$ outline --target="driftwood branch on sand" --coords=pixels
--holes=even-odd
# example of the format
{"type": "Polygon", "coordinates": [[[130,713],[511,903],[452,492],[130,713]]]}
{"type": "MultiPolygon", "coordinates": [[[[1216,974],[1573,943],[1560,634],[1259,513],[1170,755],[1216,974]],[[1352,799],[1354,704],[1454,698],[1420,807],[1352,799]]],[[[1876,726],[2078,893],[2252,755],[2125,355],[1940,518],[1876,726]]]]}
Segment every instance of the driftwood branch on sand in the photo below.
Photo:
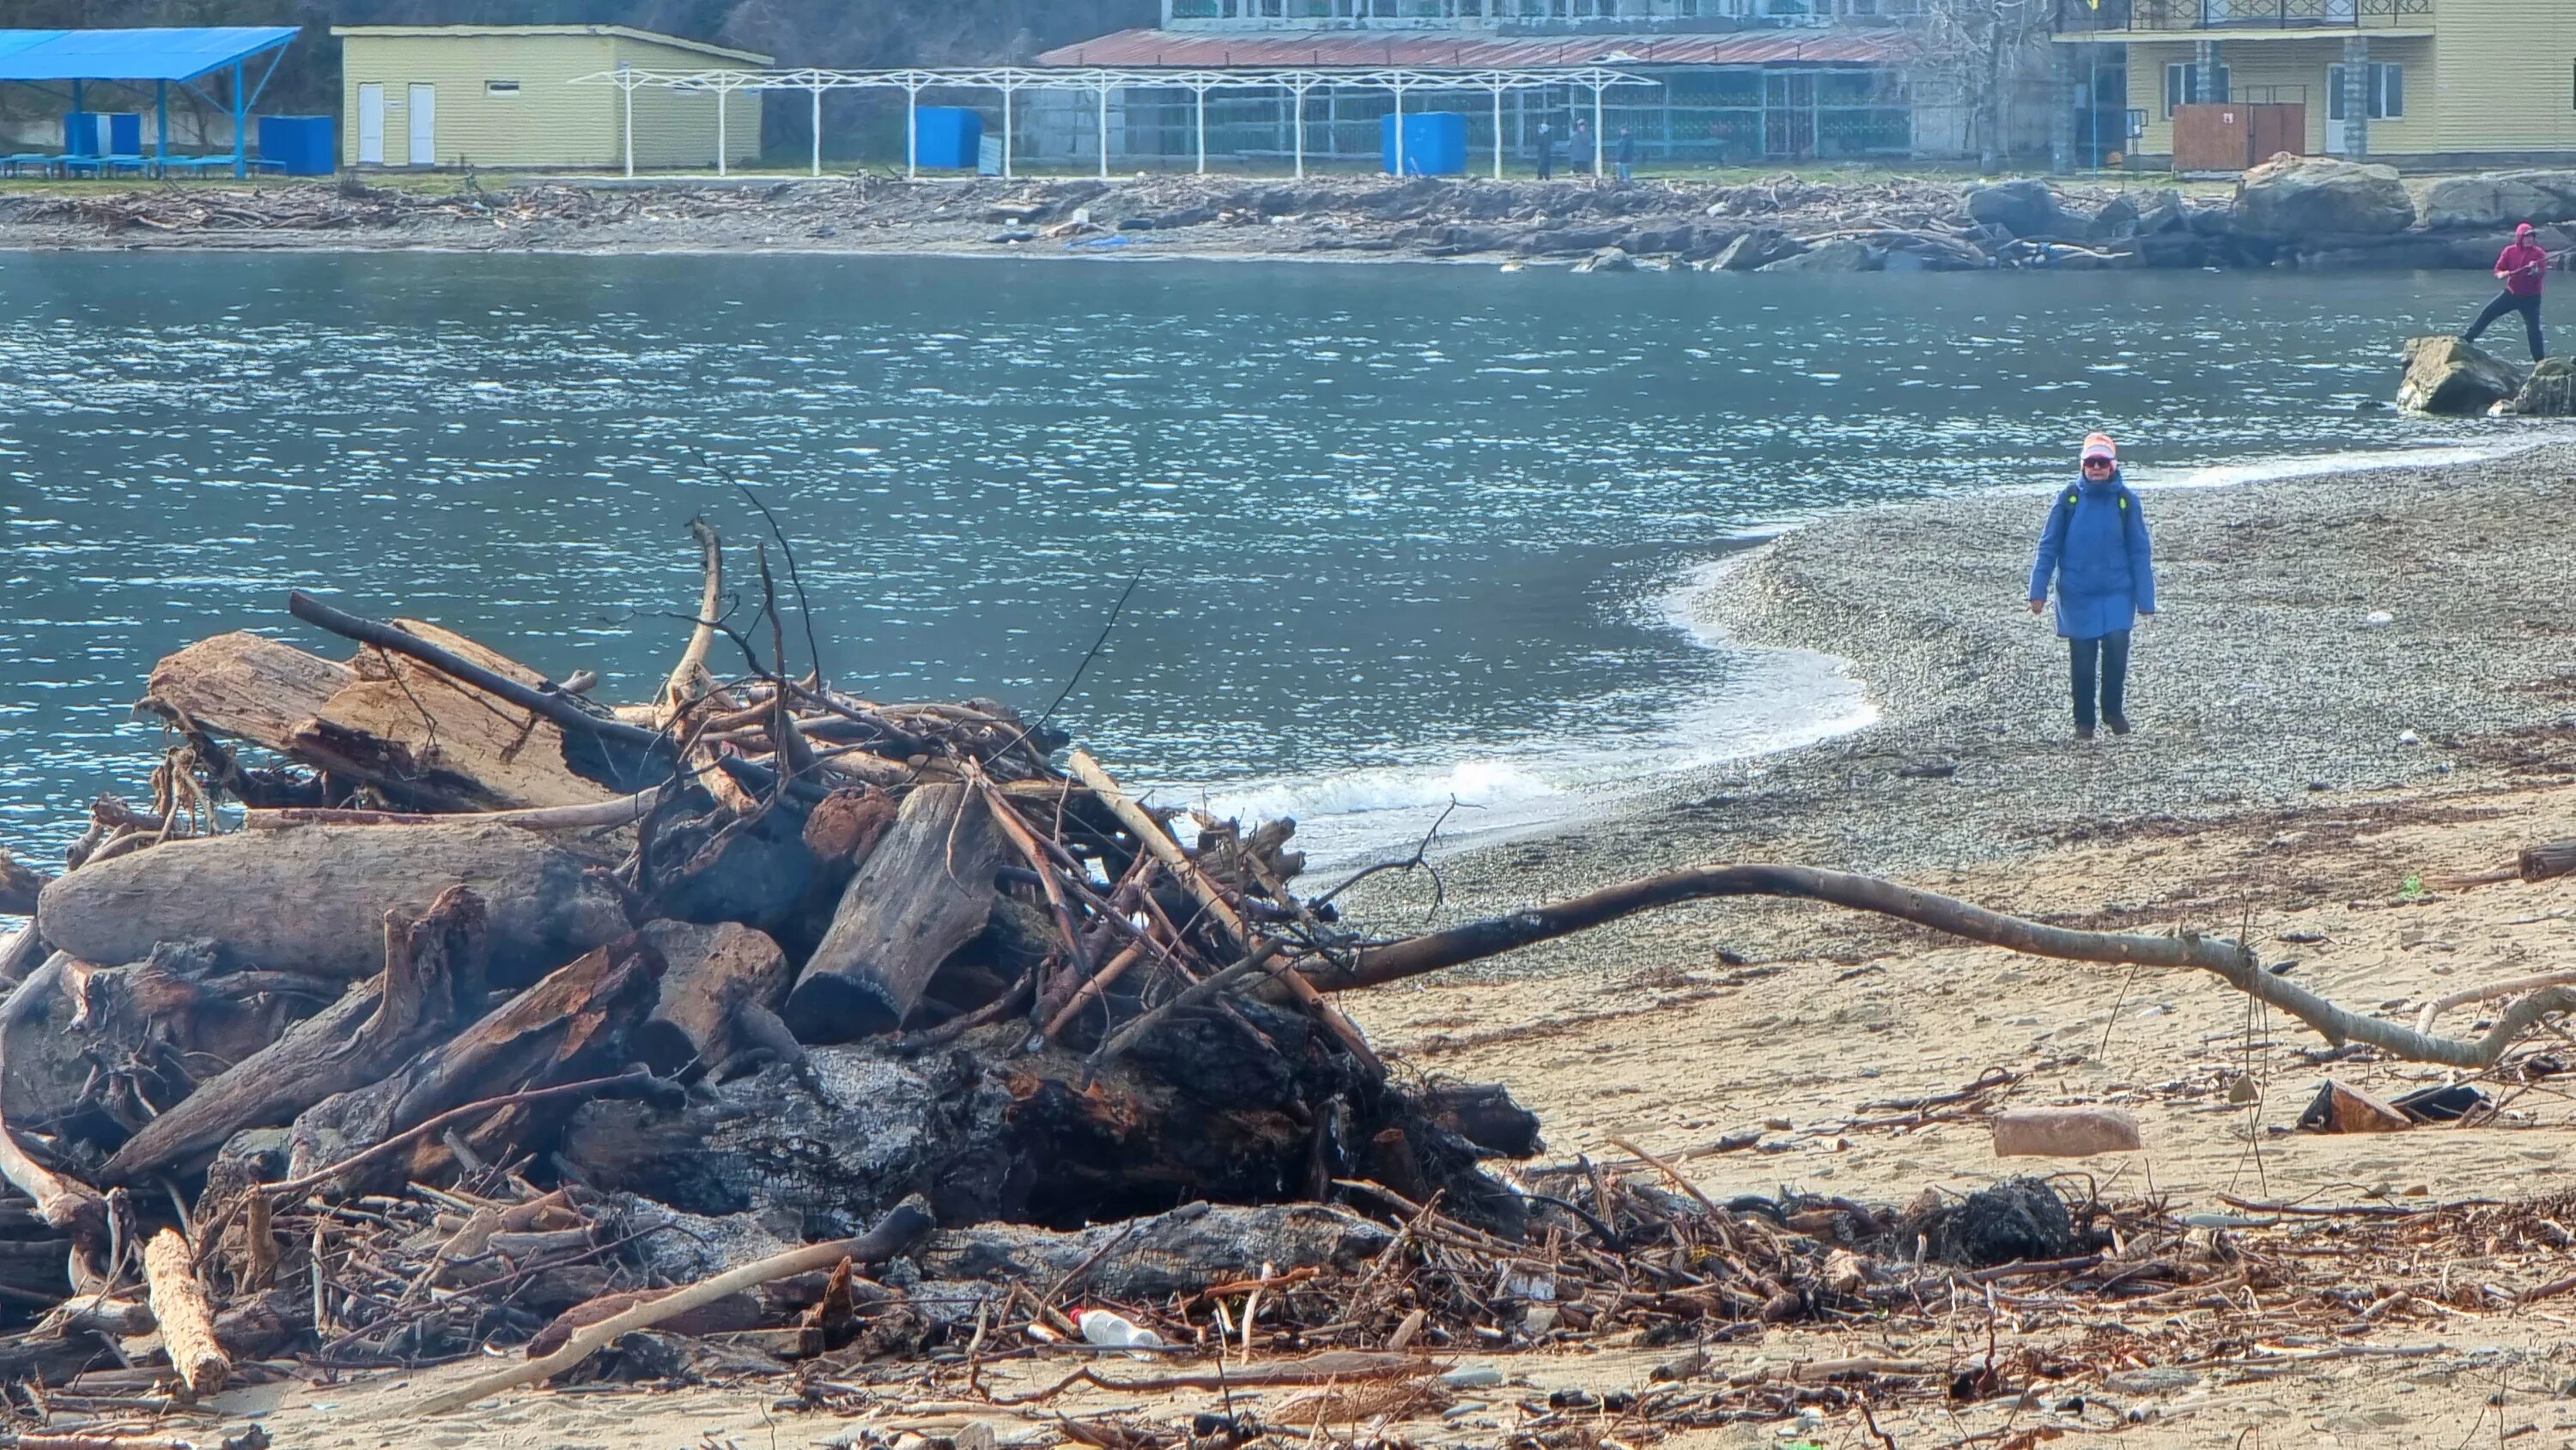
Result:
{"type": "Polygon", "coordinates": [[[2415,1028],[2352,1012],[2263,969],[2254,954],[2237,940],[2183,931],[2168,935],[2104,933],[2046,925],[1877,877],[1798,866],[1745,864],[1686,869],[1616,885],[1579,897],[1356,951],[1345,961],[1308,966],[1306,977],[1322,990],[1350,990],[1423,975],[1590,929],[1637,913],[1699,900],[1757,896],[1812,900],[1901,919],[1958,937],[2033,955],[2080,962],[2205,971],[2310,1026],[2334,1044],[2363,1043],[2411,1060],[2470,1068],[2490,1067],[2540,1020],[2576,1010],[2576,994],[2557,989],[2555,975],[2506,985],[2508,990],[2546,987],[2512,1004],[2482,1039],[2439,1038],[2428,1031],[2437,1003],[2415,1028]]]}

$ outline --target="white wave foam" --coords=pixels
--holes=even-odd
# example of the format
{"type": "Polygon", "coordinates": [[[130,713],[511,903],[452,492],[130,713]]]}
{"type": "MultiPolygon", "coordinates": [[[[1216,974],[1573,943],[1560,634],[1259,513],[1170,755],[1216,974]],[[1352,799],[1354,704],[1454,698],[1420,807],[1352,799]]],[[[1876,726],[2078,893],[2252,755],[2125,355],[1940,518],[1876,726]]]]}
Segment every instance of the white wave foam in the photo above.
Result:
{"type": "Polygon", "coordinates": [[[1723,687],[1701,698],[1681,701],[1642,726],[1604,737],[1438,761],[1370,767],[1293,780],[1161,788],[1160,797],[1245,821],[1292,816],[1300,822],[1299,841],[1316,869],[1327,871],[1410,848],[1445,813],[1441,837],[1452,846],[1545,831],[1587,805],[1632,796],[1690,770],[1749,760],[1864,728],[1878,713],[1840,661],[1813,652],[1751,647],[1728,641],[1697,621],[1691,601],[1740,555],[1691,568],[1679,581],[1647,602],[1648,617],[1703,649],[1725,650],[1741,667],[1723,687]]]}

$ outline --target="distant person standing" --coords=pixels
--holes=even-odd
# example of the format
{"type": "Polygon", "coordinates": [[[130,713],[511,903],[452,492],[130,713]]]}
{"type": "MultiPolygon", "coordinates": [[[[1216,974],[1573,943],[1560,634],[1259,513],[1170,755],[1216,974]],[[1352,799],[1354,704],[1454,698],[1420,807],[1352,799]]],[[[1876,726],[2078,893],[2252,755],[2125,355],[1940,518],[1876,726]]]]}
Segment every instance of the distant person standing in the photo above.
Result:
{"type": "Polygon", "coordinates": [[[1552,178],[1556,140],[1552,122],[1541,121],[1536,134],[1536,179],[1547,180],[1552,178]]]}
{"type": "Polygon", "coordinates": [[[1637,154],[1637,146],[1630,127],[1622,126],[1619,130],[1614,154],[1618,181],[1624,185],[1632,180],[1632,170],[1637,154]]]}
{"type": "Polygon", "coordinates": [[[2549,253],[2534,242],[2534,227],[2528,222],[2518,225],[2513,243],[2500,252],[2493,273],[2503,285],[2503,291],[2487,305],[2462,340],[2472,343],[2494,322],[2508,312],[2521,312],[2525,324],[2530,354],[2536,363],[2545,356],[2540,316],[2544,277],[2550,261],[2549,253]]]}
{"type": "Polygon", "coordinates": [[[2076,737],[2087,741],[2095,736],[2097,687],[2100,719],[2116,736],[2131,733],[2124,707],[2126,675],[2135,618],[2156,613],[2151,543],[2139,501],[2120,478],[2115,445],[2107,435],[2095,432],[2085,439],[2079,459],[2080,481],[2059,493],[2049,515],[2029,580],[2028,604],[2033,615],[2042,612],[2055,583],[2057,633],[2068,641],[2076,737]]]}
{"type": "MultiPolygon", "coordinates": [[[[1593,138],[1588,122],[1578,117],[1573,122],[1570,141],[1569,169],[1582,171],[1587,165],[1587,153],[1593,149],[1593,138]]],[[[1598,156],[1592,155],[1588,163],[1593,174],[1599,175],[1598,156]]]]}

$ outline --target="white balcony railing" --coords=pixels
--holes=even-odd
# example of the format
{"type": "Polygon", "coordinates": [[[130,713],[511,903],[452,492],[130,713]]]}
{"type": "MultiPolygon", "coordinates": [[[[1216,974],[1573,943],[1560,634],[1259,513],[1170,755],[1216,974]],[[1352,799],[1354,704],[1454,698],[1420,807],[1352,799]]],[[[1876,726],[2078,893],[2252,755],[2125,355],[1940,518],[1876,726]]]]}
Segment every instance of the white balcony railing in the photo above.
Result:
{"type": "Polygon", "coordinates": [[[1164,24],[1174,29],[1218,31],[1308,30],[1577,30],[1624,26],[1639,29],[1815,25],[1842,19],[1873,19],[1914,7],[1906,0],[1164,0],[1164,24]]]}

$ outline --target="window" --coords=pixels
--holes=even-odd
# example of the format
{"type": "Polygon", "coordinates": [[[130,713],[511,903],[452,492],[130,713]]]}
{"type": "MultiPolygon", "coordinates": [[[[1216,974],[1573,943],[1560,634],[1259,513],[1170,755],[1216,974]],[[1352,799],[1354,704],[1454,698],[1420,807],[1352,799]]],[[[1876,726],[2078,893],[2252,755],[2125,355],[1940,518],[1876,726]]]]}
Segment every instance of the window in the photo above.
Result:
{"type": "MultiPolygon", "coordinates": [[[[2404,112],[2403,69],[2401,64],[2368,62],[2364,86],[2367,118],[2375,120],[2403,117],[2404,112]]],[[[2334,122],[2346,119],[2346,87],[2348,67],[2342,64],[2330,64],[2328,68],[2327,99],[2327,119],[2334,122]]]]}
{"type": "MultiPolygon", "coordinates": [[[[2164,115],[2170,117],[2176,107],[2193,101],[2192,79],[2196,66],[2190,62],[2168,63],[2165,68],[2164,115]]],[[[2212,67],[2214,93],[2199,100],[2223,102],[2230,97],[2229,67],[2222,62],[2212,67]]]]}
{"type": "Polygon", "coordinates": [[[520,93],[521,83],[515,80],[486,80],[486,96],[503,97],[515,97],[520,93]]]}

